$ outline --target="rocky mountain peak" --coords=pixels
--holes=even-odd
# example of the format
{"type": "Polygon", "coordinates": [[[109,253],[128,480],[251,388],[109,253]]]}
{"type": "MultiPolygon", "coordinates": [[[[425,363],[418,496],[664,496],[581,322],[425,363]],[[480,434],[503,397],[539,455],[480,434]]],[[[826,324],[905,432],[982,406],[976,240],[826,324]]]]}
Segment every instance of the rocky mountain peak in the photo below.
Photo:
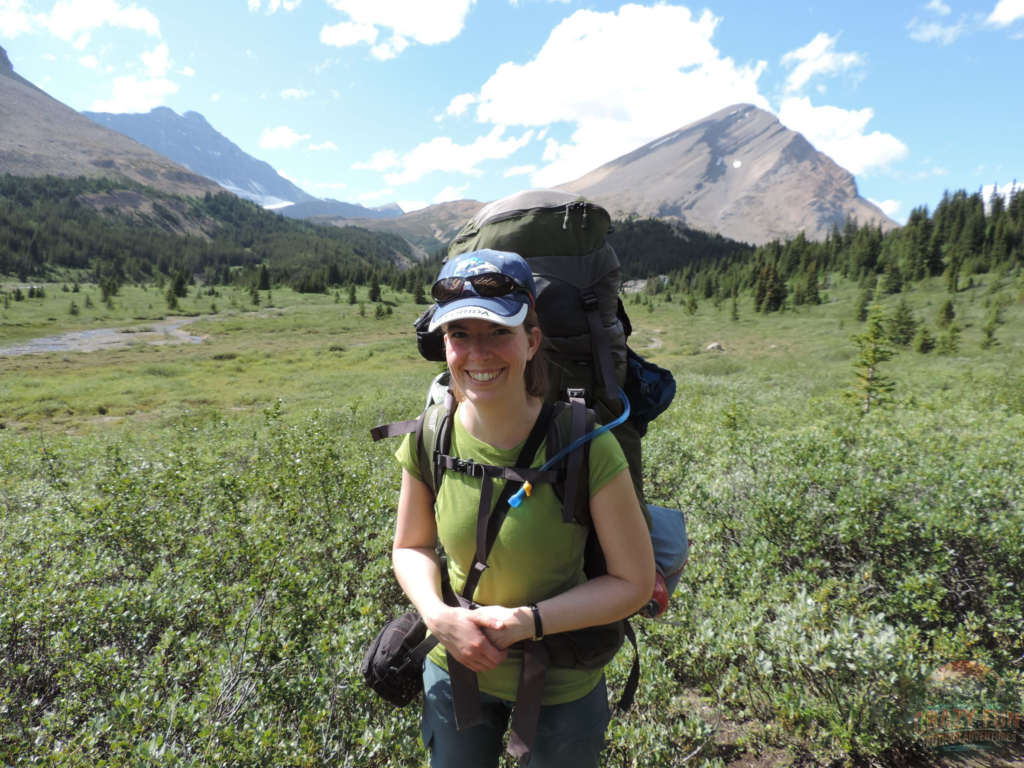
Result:
{"type": "Polygon", "coordinates": [[[284,204],[311,201],[315,198],[282,177],[268,164],[249,155],[219,132],[198,112],[190,111],[180,115],[166,107],[157,107],[145,114],[118,114],[83,112],[90,120],[130,137],[198,174],[210,179],[232,192],[265,206],[278,206],[284,204]]]}
{"type": "Polygon", "coordinates": [[[880,209],[859,196],[854,176],[812,146],[804,136],[783,126],[773,114],[749,104],[736,104],[674,131],[559,188],[578,192],[605,206],[616,218],[634,215],[675,219],[697,229],[717,232],[734,239],[759,244],[775,238],[791,238],[802,230],[811,239],[823,239],[834,223],[841,226],[853,215],[862,223],[874,220],[887,229],[896,226],[880,209]]]}
{"type": "Polygon", "coordinates": [[[13,71],[13,65],[9,58],[5,49],[0,45],[0,70],[9,70],[13,71]]]}

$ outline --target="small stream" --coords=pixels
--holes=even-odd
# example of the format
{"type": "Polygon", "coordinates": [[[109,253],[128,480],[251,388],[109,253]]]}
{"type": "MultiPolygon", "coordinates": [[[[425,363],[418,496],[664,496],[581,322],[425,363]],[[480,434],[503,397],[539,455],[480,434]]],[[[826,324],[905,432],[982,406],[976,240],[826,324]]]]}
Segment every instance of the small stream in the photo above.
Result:
{"type": "Polygon", "coordinates": [[[189,334],[179,329],[200,318],[178,318],[171,321],[158,322],[145,326],[152,330],[136,332],[127,332],[132,326],[124,326],[117,328],[104,328],[72,332],[33,339],[14,345],[0,348],[0,356],[13,356],[54,352],[88,352],[126,347],[133,341],[144,341],[151,344],[182,343],[197,344],[203,342],[203,337],[189,334]]]}

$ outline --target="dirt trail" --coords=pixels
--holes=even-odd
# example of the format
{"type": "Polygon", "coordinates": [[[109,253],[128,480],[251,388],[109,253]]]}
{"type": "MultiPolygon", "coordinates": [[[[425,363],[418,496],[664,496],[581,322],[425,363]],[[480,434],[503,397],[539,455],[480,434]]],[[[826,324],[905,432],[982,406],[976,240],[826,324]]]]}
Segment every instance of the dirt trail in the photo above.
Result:
{"type": "Polygon", "coordinates": [[[167,320],[110,328],[93,329],[37,338],[16,345],[0,348],[0,356],[11,356],[52,352],[91,352],[101,350],[124,348],[133,343],[142,342],[155,345],[202,342],[205,337],[192,335],[180,329],[202,317],[180,317],[167,320]]]}

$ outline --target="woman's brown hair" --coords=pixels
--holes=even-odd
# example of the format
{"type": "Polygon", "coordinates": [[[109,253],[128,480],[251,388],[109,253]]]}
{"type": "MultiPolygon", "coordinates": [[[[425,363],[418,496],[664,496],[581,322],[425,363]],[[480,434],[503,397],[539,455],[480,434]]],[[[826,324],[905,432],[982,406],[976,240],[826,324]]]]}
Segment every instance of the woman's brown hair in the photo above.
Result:
{"type": "MultiPolygon", "coordinates": [[[[543,398],[547,392],[548,382],[548,369],[546,357],[543,347],[543,333],[535,310],[532,307],[528,309],[522,325],[528,336],[534,327],[541,331],[541,343],[533,357],[526,362],[524,373],[524,382],[527,395],[543,398]]],[[[462,402],[465,396],[458,387],[453,378],[450,385],[453,394],[458,402],[462,402]]],[[[442,327],[447,333],[447,325],[442,327]]]]}

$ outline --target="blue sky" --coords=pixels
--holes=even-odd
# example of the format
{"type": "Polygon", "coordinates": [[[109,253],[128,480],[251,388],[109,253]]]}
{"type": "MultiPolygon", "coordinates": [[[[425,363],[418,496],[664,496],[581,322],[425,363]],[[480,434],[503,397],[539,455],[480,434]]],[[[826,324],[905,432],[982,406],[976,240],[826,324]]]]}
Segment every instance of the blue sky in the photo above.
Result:
{"type": "Polygon", "coordinates": [[[203,114],[218,131],[313,194],[375,206],[397,200],[406,210],[455,198],[491,200],[522,188],[563,183],[666,133],[733,103],[750,102],[769,110],[856,175],[860,191],[902,222],[916,204],[935,205],[944,190],[1024,181],[1024,88],[1024,0],[793,3],[711,0],[705,4],[563,0],[17,0],[0,0],[0,39],[19,72],[74,109],[142,113],[158,105],[203,114]]]}

